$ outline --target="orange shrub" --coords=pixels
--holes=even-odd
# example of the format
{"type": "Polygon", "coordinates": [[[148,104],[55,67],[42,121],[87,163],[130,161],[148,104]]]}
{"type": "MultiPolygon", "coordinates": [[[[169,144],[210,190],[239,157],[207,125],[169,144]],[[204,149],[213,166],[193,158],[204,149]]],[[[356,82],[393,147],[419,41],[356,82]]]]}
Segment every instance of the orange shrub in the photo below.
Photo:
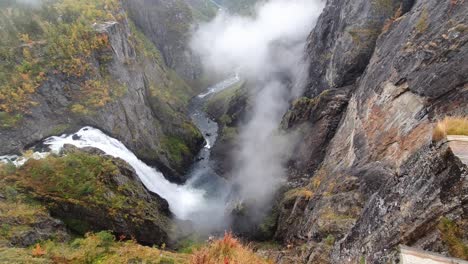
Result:
{"type": "Polygon", "coordinates": [[[262,258],[258,256],[247,246],[242,245],[230,232],[226,232],[223,238],[215,241],[203,248],[193,253],[190,264],[258,264],[262,264],[273,263],[270,261],[262,258]]]}

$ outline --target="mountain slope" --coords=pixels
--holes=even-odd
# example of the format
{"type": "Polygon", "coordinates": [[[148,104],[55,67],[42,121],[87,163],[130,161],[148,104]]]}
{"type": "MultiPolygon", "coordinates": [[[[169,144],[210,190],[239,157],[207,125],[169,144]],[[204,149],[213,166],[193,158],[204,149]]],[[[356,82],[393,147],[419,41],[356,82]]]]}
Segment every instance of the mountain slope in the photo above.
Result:
{"type": "MultiPolygon", "coordinates": [[[[182,181],[180,177],[191,162],[202,142],[203,138],[184,113],[193,91],[165,62],[162,54],[129,20],[119,1],[110,0],[105,2],[60,0],[47,2],[37,7],[12,4],[1,10],[1,23],[7,26],[1,29],[2,39],[2,85],[0,91],[0,142],[2,146],[0,154],[19,152],[25,147],[48,136],[68,132],[72,132],[85,125],[97,127],[121,140],[141,158],[156,164],[175,180],[182,181]]],[[[168,40],[167,45],[179,45],[168,40]]]]}
{"type": "Polygon", "coordinates": [[[467,4],[462,1],[339,1],[329,0],[325,10],[309,38],[308,54],[311,61],[306,97],[292,106],[283,123],[285,128],[291,130],[303,128],[301,144],[292,160],[290,171],[290,181],[298,184],[301,188],[287,192],[295,195],[287,197],[282,202],[277,237],[291,243],[306,244],[308,249],[302,252],[303,263],[327,262],[332,263],[386,263],[395,258],[399,243],[465,258],[467,210],[467,169],[453,153],[445,141],[434,141],[432,137],[434,125],[448,115],[466,116],[468,97],[466,90],[467,74],[467,50],[466,21],[467,4]],[[444,225],[452,228],[461,232],[450,231],[444,225]]]}

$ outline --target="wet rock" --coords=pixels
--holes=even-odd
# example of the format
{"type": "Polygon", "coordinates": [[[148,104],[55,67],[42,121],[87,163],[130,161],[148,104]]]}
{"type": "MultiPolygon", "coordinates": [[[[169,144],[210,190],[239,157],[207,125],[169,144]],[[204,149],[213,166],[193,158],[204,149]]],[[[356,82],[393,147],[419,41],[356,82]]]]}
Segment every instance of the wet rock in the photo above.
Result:
{"type": "MultiPolygon", "coordinates": [[[[312,151],[302,151],[291,159],[290,181],[299,182],[294,175],[311,175],[309,180],[302,183],[291,199],[283,199],[276,236],[280,240],[306,244],[322,243],[329,233],[337,239],[324,263],[387,263],[395,260],[397,245],[403,244],[446,254],[451,251],[438,227],[441,219],[466,219],[467,169],[444,142],[432,143],[433,124],[447,115],[468,115],[468,94],[466,90],[468,66],[465,62],[468,58],[467,35],[454,32],[456,25],[467,25],[467,5],[434,0],[426,1],[357,1],[347,2],[330,0],[309,39],[308,54],[312,60],[305,99],[292,107],[282,124],[285,129],[303,128],[303,140],[312,151]],[[337,99],[320,97],[321,92],[330,88],[338,90],[348,89],[352,87],[342,105],[333,112],[325,106],[313,106],[322,100],[332,106],[339,105],[337,99]],[[385,31],[381,30],[382,23],[402,3],[401,17],[392,20],[385,31]],[[388,12],[380,14],[375,4],[387,2],[388,12]],[[366,33],[377,33],[364,40],[366,33]],[[375,20],[375,27],[367,23],[375,20]]],[[[319,248],[311,247],[308,251],[310,256],[322,255],[319,248]]],[[[459,32],[465,26],[457,26],[459,32]]]]}

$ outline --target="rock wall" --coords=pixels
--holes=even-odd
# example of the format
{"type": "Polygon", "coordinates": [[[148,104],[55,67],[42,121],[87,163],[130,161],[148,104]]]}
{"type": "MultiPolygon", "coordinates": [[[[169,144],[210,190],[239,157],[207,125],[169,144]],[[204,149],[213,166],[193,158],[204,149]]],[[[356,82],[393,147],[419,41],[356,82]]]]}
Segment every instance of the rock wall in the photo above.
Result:
{"type": "MultiPolygon", "coordinates": [[[[309,39],[307,52],[311,61],[306,97],[294,105],[284,119],[285,129],[302,129],[303,140],[291,162],[290,181],[301,184],[293,199],[283,199],[276,237],[292,244],[307,244],[301,256],[304,263],[326,262],[331,263],[387,263],[394,260],[396,247],[400,243],[446,254],[455,255],[440,225],[443,218],[458,223],[466,222],[468,201],[467,168],[452,152],[446,142],[432,142],[432,132],[435,122],[447,115],[466,115],[468,111],[467,74],[467,17],[468,5],[463,1],[329,1],[309,39]]],[[[463,235],[459,240],[467,242],[463,235]]]]}
{"type": "Polygon", "coordinates": [[[188,46],[189,42],[191,29],[194,21],[192,11],[186,2],[179,0],[137,0],[135,1],[125,1],[125,7],[130,17],[135,23],[144,33],[158,48],[162,53],[166,64],[174,70],[187,81],[192,81],[198,78],[201,74],[200,60],[192,54],[192,52],[188,46]]]}
{"type": "Polygon", "coordinates": [[[83,102],[82,86],[90,76],[72,77],[56,72],[47,72],[47,79],[31,97],[36,105],[29,109],[14,127],[1,126],[0,130],[0,154],[9,154],[18,152],[42,139],[52,135],[58,135],[64,132],[73,132],[86,125],[96,127],[117,138],[144,160],[157,165],[166,175],[176,181],[183,181],[182,176],[203,143],[203,138],[184,112],[193,93],[190,87],[186,84],[162,61],[157,60],[157,50],[145,41],[145,36],[131,27],[123,9],[118,16],[123,19],[93,25],[97,34],[105,34],[109,40],[109,47],[87,58],[93,67],[89,71],[98,74],[101,83],[110,83],[111,90],[118,86],[122,88],[123,94],[114,97],[112,101],[92,109],[80,112],[72,111],[75,104],[83,102]],[[175,98],[168,99],[161,96],[165,94],[173,94],[175,98]],[[144,46],[156,55],[149,56],[144,46]]]}

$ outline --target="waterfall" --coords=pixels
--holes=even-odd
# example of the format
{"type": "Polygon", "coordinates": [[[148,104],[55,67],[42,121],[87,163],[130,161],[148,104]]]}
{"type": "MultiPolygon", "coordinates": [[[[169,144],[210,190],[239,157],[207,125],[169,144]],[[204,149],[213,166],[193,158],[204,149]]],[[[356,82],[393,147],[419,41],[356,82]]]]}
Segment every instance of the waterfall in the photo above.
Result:
{"type": "Polygon", "coordinates": [[[50,147],[53,152],[57,153],[62,149],[65,144],[70,144],[80,148],[87,147],[91,147],[99,149],[111,156],[122,159],[132,166],[147,189],[159,195],[163,198],[167,200],[170,206],[170,210],[180,219],[186,220],[190,218],[190,215],[202,209],[206,204],[204,196],[204,191],[199,189],[194,189],[187,185],[179,185],[169,182],[160,171],[149,166],[139,159],[118,140],[108,136],[98,129],[90,127],[84,127],[74,134],[70,135],[56,136],[48,138],[44,143],[50,147]]]}
{"type": "Polygon", "coordinates": [[[214,230],[225,230],[225,218],[226,198],[229,192],[229,187],[224,179],[215,173],[211,167],[210,158],[210,148],[216,140],[218,127],[217,123],[209,118],[202,110],[205,101],[210,95],[221,91],[239,82],[240,78],[237,73],[230,77],[208,88],[205,93],[200,94],[193,99],[190,107],[191,117],[204,136],[207,144],[200,152],[187,177],[188,181],[182,186],[168,181],[160,171],[146,164],[140,160],[120,141],[107,135],[97,128],[89,127],[83,127],[77,133],[50,137],[44,140],[43,144],[48,146],[50,152],[36,152],[21,156],[14,155],[0,156],[0,162],[13,164],[18,167],[23,165],[29,159],[41,159],[46,157],[52,152],[58,154],[67,143],[79,148],[90,147],[99,149],[108,155],[124,160],[131,166],[147,189],[157,194],[168,201],[170,209],[178,219],[191,221],[199,233],[208,234],[214,230]]]}

